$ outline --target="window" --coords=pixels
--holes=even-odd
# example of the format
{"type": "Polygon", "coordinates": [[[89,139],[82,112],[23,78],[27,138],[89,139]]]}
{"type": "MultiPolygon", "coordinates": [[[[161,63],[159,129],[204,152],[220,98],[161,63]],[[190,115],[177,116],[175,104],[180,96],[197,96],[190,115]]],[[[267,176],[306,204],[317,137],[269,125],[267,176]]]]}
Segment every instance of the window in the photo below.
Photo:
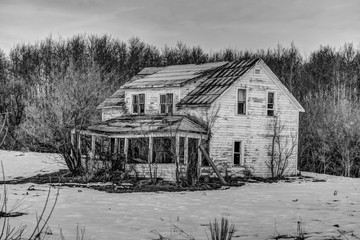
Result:
{"type": "Polygon", "coordinates": [[[258,74],[262,73],[261,72],[260,68],[255,68],[254,70],[254,74],[258,75],[258,74]]]}
{"type": "MultiPolygon", "coordinates": [[[[210,166],[208,160],[205,158],[205,154],[202,154],[201,165],[202,166],[210,166]]],[[[207,140],[202,143],[202,144],[204,147],[206,152],[209,154],[210,152],[209,140],[207,140]]]]}
{"type": "Polygon", "coordinates": [[[132,95],[132,109],[134,114],[138,114],[141,115],[145,114],[145,94],[139,94],[135,95],[132,95]]]}
{"type": "Polygon", "coordinates": [[[241,165],[242,163],[242,142],[240,141],[235,141],[234,144],[234,159],[233,161],[234,165],[241,165]]]}
{"type": "Polygon", "coordinates": [[[160,97],[160,113],[163,114],[169,114],[169,115],[173,114],[173,94],[171,93],[167,94],[161,94],[160,97]]]}
{"type": "Polygon", "coordinates": [[[237,114],[241,114],[245,115],[246,113],[246,90],[244,89],[238,89],[237,106],[237,114]]]}
{"type": "Polygon", "coordinates": [[[175,163],[176,156],[174,155],[173,150],[175,147],[175,138],[173,137],[156,137],[154,138],[153,147],[153,157],[152,162],[155,163],[175,163]]]}
{"type": "Polygon", "coordinates": [[[274,116],[274,112],[275,98],[275,93],[273,92],[268,92],[267,101],[267,116],[274,116]]]}
{"type": "Polygon", "coordinates": [[[129,138],[128,141],[128,150],[127,148],[128,154],[128,163],[137,164],[148,163],[149,147],[149,139],[147,138],[129,138]]]}

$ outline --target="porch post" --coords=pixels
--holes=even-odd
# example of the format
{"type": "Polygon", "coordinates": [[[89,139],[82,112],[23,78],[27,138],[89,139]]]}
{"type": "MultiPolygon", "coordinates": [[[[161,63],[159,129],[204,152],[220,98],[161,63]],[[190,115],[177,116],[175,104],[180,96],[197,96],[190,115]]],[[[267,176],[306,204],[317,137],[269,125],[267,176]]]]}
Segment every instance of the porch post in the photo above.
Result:
{"type": "Polygon", "coordinates": [[[197,168],[198,172],[198,176],[200,176],[201,171],[202,157],[202,153],[200,149],[201,142],[201,138],[199,138],[198,141],[198,149],[197,147],[198,153],[198,170],[197,168]]]}
{"type": "Polygon", "coordinates": [[[81,156],[81,137],[80,130],[76,136],[77,138],[77,149],[79,152],[81,156]]]}
{"type": "Polygon", "coordinates": [[[71,141],[71,145],[72,145],[70,154],[73,159],[74,156],[73,149],[75,140],[74,139],[74,133],[76,133],[76,130],[74,129],[72,129],[70,135],[71,141]]]}
{"type": "Polygon", "coordinates": [[[179,166],[180,162],[180,150],[179,146],[180,142],[180,136],[177,135],[176,138],[175,143],[176,145],[175,150],[176,158],[176,162],[179,166]]]}
{"type": "Polygon", "coordinates": [[[129,140],[130,139],[126,138],[124,140],[124,149],[125,159],[125,163],[129,162],[128,161],[128,154],[129,140]]]}
{"type": "Polygon", "coordinates": [[[90,158],[93,159],[94,159],[95,155],[95,142],[96,140],[95,135],[91,135],[91,145],[90,158]]]}
{"type": "Polygon", "coordinates": [[[114,144],[113,153],[116,153],[114,154],[118,153],[118,139],[116,138],[114,138],[114,144]]]}
{"type": "Polygon", "coordinates": [[[149,145],[148,150],[149,148],[148,157],[148,163],[152,163],[153,159],[153,137],[149,137],[149,145]]]}
{"type": "Polygon", "coordinates": [[[185,136],[184,147],[184,163],[186,167],[188,164],[188,136],[185,136]]]}

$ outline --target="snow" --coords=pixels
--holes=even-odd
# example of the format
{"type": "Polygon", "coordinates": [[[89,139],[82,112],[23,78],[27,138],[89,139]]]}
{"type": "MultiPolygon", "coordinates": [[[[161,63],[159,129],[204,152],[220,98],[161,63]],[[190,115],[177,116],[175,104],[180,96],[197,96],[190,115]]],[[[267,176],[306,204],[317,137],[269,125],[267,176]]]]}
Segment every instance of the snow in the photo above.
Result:
{"type": "Polygon", "coordinates": [[[66,168],[64,164],[61,160],[61,158],[58,154],[42,153],[26,152],[8,151],[0,150],[0,160],[3,164],[6,178],[6,180],[10,180],[19,177],[28,177],[36,175],[42,173],[42,174],[56,171],[62,168],[66,168]]]}
{"type": "MultiPolygon", "coordinates": [[[[338,229],[344,231],[354,231],[355,235],[360,235],[359,223],[360,217],[360,179],[324,176],[327,182],[317,182],[298,180],[291,183],[284,182],[274,183],[249,183],[242,187],[232,187],[227,190],[188,192],[131,193],[121,194],[107,193],[89,189],[64,187],[60,189],[59,199],[49,223],[54,239],[59,239],[59,231],[61,227],[66,239],[75,239],[76,228],[77,224],[86,228],[86,239],[155,239],[159,237],[150,232],[154,230],[169,238],[172,234],[173,239],[183,239],[175,229],[174,225],[198,239],[206,239],[207,224],[215,218],[226,217],[236,225],[238,239],[268,239],[276,233],[295,235],[298,221],[302,221],[305,232],[309,233],[309,239],[321,239],[327,236],[335,237],[340,235],[338,229]]],[[[21,185],[8,185],[10,205],[22,199],[21,205],[17,211],[22,210],[30,214],[11,219],[12,225],[25,224],[31,227],[36,217],[36,213],[40,213],[46,198],[48,185],[35,185],[36,191],[27,191],[28,187],[33,184],[29,183],[21,185]]],[[[52,188],[50,203],[55,199],[56,189],[52,188]]],[[[318,177],[323,175],[307,173],[318,177]]],[[[31,153],[27,153],[28,158],[32,158],[31,153]]]]}

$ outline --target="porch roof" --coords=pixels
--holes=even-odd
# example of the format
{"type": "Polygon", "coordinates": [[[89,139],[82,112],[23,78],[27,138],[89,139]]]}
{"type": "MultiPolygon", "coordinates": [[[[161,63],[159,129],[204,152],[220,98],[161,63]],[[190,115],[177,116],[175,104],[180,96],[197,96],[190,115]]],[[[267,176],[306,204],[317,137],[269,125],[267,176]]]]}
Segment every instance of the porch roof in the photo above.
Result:
{"type": "Polygon", "coordinates": [[[205,135],[207,132],[205,128],[201,125],[189,117],[181,115],[169,116],[143,116],[134,115],[130,116],[126,116],[113,119],[95,124],[89,127],[83,132],[89,134],[98,134],[110,136],[127,135],[141,135],[145,136],[151,134],[160,134],[158,135],[170,134],[175,136],[176,133],[193,133],[201,135],[205,135]]]}

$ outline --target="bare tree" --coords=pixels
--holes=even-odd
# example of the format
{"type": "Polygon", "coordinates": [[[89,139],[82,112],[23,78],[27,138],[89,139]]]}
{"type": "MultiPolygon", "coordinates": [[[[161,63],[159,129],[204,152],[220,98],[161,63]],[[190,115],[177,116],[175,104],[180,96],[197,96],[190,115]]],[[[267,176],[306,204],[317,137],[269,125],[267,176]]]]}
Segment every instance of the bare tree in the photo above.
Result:
{"type": "Polygon", "coordinates": [[[286,125],[282,123],[279,117],[275,116],[270,123],[268,127],[270,132],[269,135],[271,138],[271,143],[269,147],[269,153],[270,159],[267,164],[271,172],[271,177],[282,177],[287,172],[290,162],[290,158],[293,154],[294,150],[297,145],[297,138],[296,134],[292,130],[286,129],[286,125]]]}
{"type": "Polygon", "coordinates": [[[78,147],[78,136],[72,140],[71,135],[71,130],[75,128],[77,135],[79,130],[83,129],[93,122],[100,120],[99,115],[96,111],[96,108],[104,98],[104,96],[108,95],[111,89],[110,83],[105,84],[103,80],[105,76],[101,72],[97,65],[90,62],[88,66],[79,69],[72,65],[67,70],[65,74],[59,74],[54,71],[54,79],[51,94],[43,95],[39,96],[36,103],[27,107],[27,121],[22,125],[22,129],[30,136],[37,141],[44,144],[55,152],[60,153],[64,159],[70,171],[75,175],[82,174],[84,171],[81,161],[81,152],[78,147]]]}
{"type": "Polygon", "coordinates": [[[8,114],[6,113],[1,113],[0,116],[0,147],[4,144],[8,131],[8,114]]]}

